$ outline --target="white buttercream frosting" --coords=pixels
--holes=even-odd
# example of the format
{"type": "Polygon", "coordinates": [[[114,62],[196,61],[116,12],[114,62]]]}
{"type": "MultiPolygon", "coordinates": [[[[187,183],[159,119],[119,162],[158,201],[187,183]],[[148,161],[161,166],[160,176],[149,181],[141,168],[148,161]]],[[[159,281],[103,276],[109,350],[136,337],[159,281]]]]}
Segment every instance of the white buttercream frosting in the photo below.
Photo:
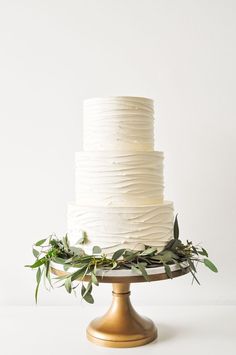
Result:
{"type": "Polygon", "coordinates": [[[89,243],[85,245],[86,251],[91,252],[94,245],[100,245],[105,253],[110,253],[121,248],[129,248],[135,250],[140,250],[144,249],[145,245],[155,246],[161,251],[172,236],[173,224],[173,203],[166,201],[160,204],[131,207],[106,207],[80,206],[76,204],[70,204],[68,208],[68,233],[73,244],[81,238],[82,230],[87,232],[89,243]]]}
{"type": "Polygon", "coordinates": [[[84,107],[84,151],[76,154],[76,203],[68,206],[68,234],[72,244],[79,240],[84,230],[87,234],[90,242],[83,246],[86,251],[91,252],[94,245],[98,245],[108,254],[120,248],[129,248],[135,250],[143,250],[145,245],[156,246],[160,252],[173,235],[173,206],[172,202],[163,201],[163,153],[154,151],[154,137],[153,100],[137,97],[110,97],[85,100],[84,107]]]}
{"type": "Polygon", "coordinates": [[[81,205],[101,206],[134,206],[157,203],[163,201],[163,152],[82,152],[76,153],[76,202],[81,205]]]}
{"type": "Polygon", "coordinates": [[[110,97],[106,98],[98,98],[85,100],[84,105],[83,127],[84,131],[83,147],[85,151],[96,151],[100,150],[107,151],[147,151],[151,151],[154,147],[154,120],[153,116],[154,112],[152,100],[146,98],[136,97],[110,97]]]}

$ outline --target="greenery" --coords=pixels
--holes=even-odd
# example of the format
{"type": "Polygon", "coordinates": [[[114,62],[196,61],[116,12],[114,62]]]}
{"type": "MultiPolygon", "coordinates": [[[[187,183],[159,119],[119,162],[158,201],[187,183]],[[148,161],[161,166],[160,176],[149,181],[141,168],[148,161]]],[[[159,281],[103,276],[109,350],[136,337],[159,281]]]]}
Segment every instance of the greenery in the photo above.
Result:
{"type": "Polygon", "coordinates": [[[37,304],[39,287],[42,278],[46,288],[50,289],[56,286],[60,287],[64,286],[68,293],[76,292],[76,288],[80,285],[82,298],[89,303],[94,303],[92,292],[93,286],[98,286],[99,282],[96,273],[97,269],[109,270],[114,269],[131,269],[136,273],[143,276],[146,281],[149,281],[147,269],[153,267],[162,267],[163,265],[168,278],[172,278],[172,274],[170,265],[176,264],[179,269],[183,270],[182,262],[187,262],[189,270],[196,282],[200,284],[196,276],[197,268],[197,264],[201,263],[214,272],[218,271],[215,265],[208,258],[208,252],[203,248],[199,246],[194,246],[192,242],[188,241],[184,244],[179,238],[179,229],[177,215],[174,224],[174,238],[168,242],[164,249],[159,253],[156,248],[147,245],[143,251],[136,251],[128,249],[119,249],[110,258],[105,255],[99,246],[94,246],[91,255],[86,254],[80,245],[86,244],[89,240],[85,231],[82,239],[77,242],[75,246],[70,246],[67,235],[59,240],[54,234],[48,238],[40,240],[34,244],[32,250],[33,254],[36,259],[32,265],[24,265],[37,271],[36,277],[35,300],[37,304]],[[63,265],[66,275],[55,277],[52,280],[50,271],[51,262],[63,265]],[[85,275],[90,275],[90,279],[85,286],[84,279],[85,275]],[[72,267],[78,269],[70,274],[69,270],[72,267]]]}

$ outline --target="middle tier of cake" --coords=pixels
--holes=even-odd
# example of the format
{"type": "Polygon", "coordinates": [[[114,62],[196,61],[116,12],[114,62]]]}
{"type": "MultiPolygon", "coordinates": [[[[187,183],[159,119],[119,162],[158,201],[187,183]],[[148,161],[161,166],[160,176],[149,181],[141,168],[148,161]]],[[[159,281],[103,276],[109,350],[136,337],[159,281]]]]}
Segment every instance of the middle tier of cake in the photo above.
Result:
{"type": "Polygon", "coordinates": [[[76,152],[76,203],[80,205],[101,206],[126,206],[149,205],[162,202],[164,186],[163,179],[163,153],[154,151],[146,152],[107,152],[76,152]]]}

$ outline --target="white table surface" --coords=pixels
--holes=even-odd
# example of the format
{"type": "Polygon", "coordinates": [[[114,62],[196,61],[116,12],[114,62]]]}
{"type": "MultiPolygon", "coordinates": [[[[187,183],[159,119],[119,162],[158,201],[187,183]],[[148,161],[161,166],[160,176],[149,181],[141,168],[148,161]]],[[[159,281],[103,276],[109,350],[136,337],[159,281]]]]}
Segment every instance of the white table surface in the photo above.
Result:
{"type": "Polygon", "coordinates": [[[136,310],[141,314],[151,317],[158,327],[159,339],[145,346],[127,349],[116,349],[99,347],[87,341],[85,334],[86,326],[91,319],[104,313],[106,307],[99,307],[95,305],[80,304],[75,307],[49,307],[35,306],[23,307],[19,306],[13,307],[0,307],[0,354],[5,355],[60,355],[79,354],[83,355],[92,354],[134,354],[149,354],[168,355],[172,354],[191,355],[199,354],[226,355],[234,355],[236,350],[236,306],[147,306],[143,307],[135,305],[136,310]]]}

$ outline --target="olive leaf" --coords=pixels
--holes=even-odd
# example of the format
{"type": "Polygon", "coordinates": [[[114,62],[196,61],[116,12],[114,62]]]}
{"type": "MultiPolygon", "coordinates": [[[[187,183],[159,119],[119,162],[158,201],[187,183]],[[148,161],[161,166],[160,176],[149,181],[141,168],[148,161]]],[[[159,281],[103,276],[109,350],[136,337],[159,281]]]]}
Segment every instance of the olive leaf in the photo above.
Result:
{"type": "Polygon", "coordinates": [[[205,250],[207,249],[201,248],[201,251],[198,251],[198,255],[199,253],[200,255],[208,257],[208,252],[205,250]]]}
{"type": "Polygon", "coordinates": [[[192,246],[192,250],[194,254],[195,253],[197,256],[199,253],[199,252],[195,246],[192,246]]]}
{"type": "Polygon", "coordinates": [[[196,273],[197,271],[195,267],[194,263],[189,257],[188,260],[187,259],[189,265],[194,272],[196,273]]]}
{"type": "Polygon", "coordinates": [[[113,255],[112,254],[112,259],[115,260],[119,259],[124,253],[126,250],[127,249],[120,249],[116,251],[115,251],[113,255]]]}
{"type": "Polygon", "coordinates": [[[170,250],[166,250],[161,253],[159,254],[161,254],[163,263],[167,263],[172,261],[173,257],[174,259],[178,259],[178,255],[174,253],[170,250]]]}
{"type": "Polygon", "coordinates": [[[87,303],[93,304],[94,303],[94,299],[91,293],[87,293],[83,298],[87,303]]]}
{"type": "Polygon", "coordinates": [[[197,274],[193,271],[192,270],[190,266],[189,271],[190,271],[192,275],[194,280],[200,285],[200,283],[195,274],[197,274]]]}
{"type": "Polygon", "coordinates": [[[68,252],[70,247],[69,244],[69,240],[67,234],[62,238],[62,241],[65,251],[68,252]]]}
{"type": "Polygon", "coordinates": [[[204,256],[208,257],[208,252],[206,251],[207,250],[202,247],[202,252],[204,256]]]}
{"type": "Polygon", "coordinates": [[[71,280],[73,281],[77,279],[83,275],[84,275],[86,270],[87,270],[87,265],[84,266],[73,273],[71,275],[71,280]]]}
{"type": "Polygon", "coordinates": [[[172,279],[173,276],[172,275],[171,269],[169,265],[168,264],[164,264],[164,268],[166,273],[168,277],[172,279]]]}
{"type": "Polygon", "coordinates": [[[142,274],[141,270],[138,268],[133,264],[131,266],[131,270],[136,273],[141,274],[142,274]]]}
{"type": "Polygon", "coordinates": [[[78,247],[72,246],[71,245],[70,249],[76,256],[80,256],[85,255],[85,253],[83,249],[78,247]]]}
{"type": "Polygon", "coordinates": [[[137,266],[137,267],[141,272],[146,281],[149,281],[149,278],[146,270],[143,264],[144,263],[139,263],[138,261],[137,266]]]}
{"type": "Polygon", "coordinates": [[[57,256],[53,256],[55,257],[52,257],[52,261],[53,261],[58,264],[64,265],[65,263],[65,259],[57,256]]]}
{"type": "Polygon", "coordinates": [[[36,281],[37,285],[36,283],[35,296],[35,301],[37,305],[38,299],[38,292],[41,279],[42,275],[42,272],[40,267],[39,267],[36,274],[36,281]]]}
{"type": "Polygon", "coordinates": [[[95,254],[101,254],[102,253],[102,249],[98,246],[94,246],[92,250],[92,253],[95,254]]]}
{"type": "Polygon", "coordinates": [[[149,255],[154,253],[158,250],[157,249],[156,247],[150,247],[146,248],[143,252],[142,251],[140,255],[143,256],[149,255]]]}
{"type": "Polygon", "coordinates": [[[205,257],[203,261],[205,266],[206,266],[212,271],[216,273],[218,272],[218,271],[217,267],[213,264],[213,262],[206,258],[205,257]]]}
{"type": "Polygon", "coordinates": [[[82,231],[82,237],[75,243],[78,244],[84,244],[88,243],[89,240],[88,237],[87,233],[84,231],[82,231]]]}
{"type": "Polygon", "coordinates": [[[93,283],[89,282],[86,288],[84,285],[85,284],[82,284],[81,291],[81,295],[84,300],[89,303],[94,303],[94,300],[91,294],[92,290],[92,284],[93,283]]]}
{"type": "Polygon", "coordinates": [[[71,277],[70,277],[66,278],[66,279],[64,284],[66,289],[68,293],[71,293],[72,291],[72,286],[71,277]]]}
{"type": "Polygon", "coordinates": [[[38,258],[39,254],[40,255],[39,251],[38,251],[34,248],[32,248],[33,256],[34,254],[35,258],[38,258]]]}
{"type": "Polygon", "coordinates": [[[179,228],[177,215],[175,216],[174,227],[174,239],[178,239],[179,237],[179,228]]]}
{"type": "Polygon", "coordinates": [[[36,242],[35,245],[36,246],[40,246],[45,243],[45,241],[48,239],[46,238],[44,239],[42,239],[36,242]]]}
{"type": "Polygon", "coordinates": [[[91,280],[94,285],[98,286],[99,284],[99,283],[95,274],[94,273],[93,271],[91,274],[91,280]]]}
{"type": "Polygon", "coordinates": [[[35,262],[34,264],[30,265],[25,265],[25,267],[29,267],[33,269],[36,268],[37,268],[44,264],[46,260],[44,256],[43,258],[40,259],[35,262]]]}

